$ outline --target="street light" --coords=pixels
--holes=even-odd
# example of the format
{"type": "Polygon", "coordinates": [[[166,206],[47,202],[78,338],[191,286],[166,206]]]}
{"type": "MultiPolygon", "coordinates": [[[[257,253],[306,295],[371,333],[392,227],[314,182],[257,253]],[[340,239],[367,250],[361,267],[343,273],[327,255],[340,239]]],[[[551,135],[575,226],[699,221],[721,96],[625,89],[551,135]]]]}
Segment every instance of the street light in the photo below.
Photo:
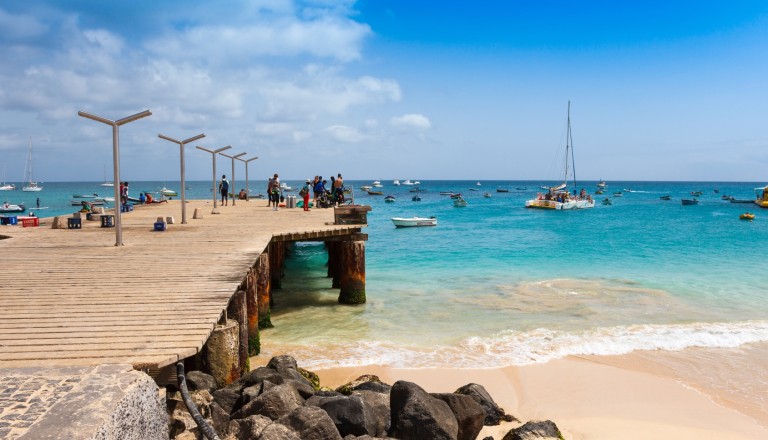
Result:
{"type": "Polygon", "coordinates": [[[152,114],[149,109],[144,111],[122,119],[114,121],[82,111],[78,111],[79,116],[94,120],[111,126],[113,133],[113,174],[115,207],[115,218],[116,240],[115,246],[123,246],[122,237],[121,209],[118,209],[118,204],[121,204],[120,193],[120,183],[119,148],[119,127],[123,125],[134,121],[152,114]]]}
{"type": "Polygon", "coordinates": [[[232,171],[231,176],[232,180],[231,185],[233,193],[233,206],[235,206],[235,201],[234,192],[236,187],[235,184],[235,168],[234,164],[236,159],[248,153],[244,152],[243,152],[238,154],[230,156],[223,153],[219,153],[223,156],[231,159],[231,166],[232,171]]]}
{"type": "Polygon", "coordinates": [[[216,155],[222,151],[232,148],[231,146],[227,146],[216,150],[210,150],[200,146],[196,146],[196,148],[210,153],[212,154],[213,180],[212,188],[213,194],[213,205],[214,203],[212,214],[217,214],[219,213],[216,208],[217,206],[217,200],[216,183],[216,155]]]}
{"type": "Polygon", "coordinates": [[[250,162],[259,158],[258,157],[254,157],[250,159],[241,159],[239,158],[237,159],[245,163],[246,175],[246,188],[247,200],[251,199],[250,198],[249,186],[248,167],[249,162],[250,162]]]}
{"type": "Polygon", "coordinates": [[[158,135],[159,138],[178,144],[180,147],[180,158],[181,194],[182,224],[186,224],[186,209],[185,186],[185,164],[184,145],[205,137],[205,134],[200,134],[191,138],[181,141],[159,134],[158,135]]]}

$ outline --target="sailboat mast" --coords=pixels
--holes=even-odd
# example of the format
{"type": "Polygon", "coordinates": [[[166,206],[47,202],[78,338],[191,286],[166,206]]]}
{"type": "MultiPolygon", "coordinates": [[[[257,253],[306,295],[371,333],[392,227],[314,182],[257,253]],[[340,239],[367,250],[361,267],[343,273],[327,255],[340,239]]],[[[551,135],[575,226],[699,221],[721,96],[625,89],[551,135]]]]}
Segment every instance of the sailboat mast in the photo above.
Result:
{"type": "Polygon", "coordinates": [[[568,171],[569,156],[570,144],[570,129],[571,131],[570,122],[570,101],[568,101],[567,121],[566,144],[565,166],[564,179],[563,185],[567,191],[568,171]]]}
{"type": "Polygon", "coordinates": [[[569,101],[568,120],[568,134],[570,146],[571,155],[571,159],[573,174],[573,178],[574,190],[576,190],[577,184],[575,170],[575,161],[574,148],[572,140],[572,136],[570,126],[570,103],[569,101]]]}

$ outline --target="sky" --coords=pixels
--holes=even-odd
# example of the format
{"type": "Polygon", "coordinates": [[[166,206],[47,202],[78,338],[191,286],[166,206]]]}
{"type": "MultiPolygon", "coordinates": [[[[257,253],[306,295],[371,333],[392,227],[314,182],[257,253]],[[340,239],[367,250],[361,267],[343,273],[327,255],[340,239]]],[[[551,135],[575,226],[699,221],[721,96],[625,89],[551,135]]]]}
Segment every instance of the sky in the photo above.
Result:
{"type": "MultiPolygon", "coordinates": [[[[180,173],[179,145],[158,138],[158,134],[181,140],[204,133],[206,137],[185,147],[186,179],[211,179],[211,155],[196,149],[195,144],[212,150],[231,145],[230,154],[247,152],[250,179],[264,179],[277,172],[286,180],[342,173],[346,179],[378,179],[555,180],[561,177],[568,101],[577,176],[580,180],[677,180],[766,182],[768,175],[768,4],[763,0],[715,1],[616,1],[490,0],[485,2],[378,0],[346,1],[318,0],[206,1],[0,0],[0,181],[22,182],[31,139],[36,181],[98,181],[112,178],[112,135],[110,126],[78,116],[80,110],[115,121],[149,109],[152,115],[120,127],[120,172],[123,180],[178,181],[180,173]]],[[[218,174],[230,174],[231,159],[217,159],[218,174]]],[[[237,162],[236,175],[244,177],[244,165],[237,162]]]]}

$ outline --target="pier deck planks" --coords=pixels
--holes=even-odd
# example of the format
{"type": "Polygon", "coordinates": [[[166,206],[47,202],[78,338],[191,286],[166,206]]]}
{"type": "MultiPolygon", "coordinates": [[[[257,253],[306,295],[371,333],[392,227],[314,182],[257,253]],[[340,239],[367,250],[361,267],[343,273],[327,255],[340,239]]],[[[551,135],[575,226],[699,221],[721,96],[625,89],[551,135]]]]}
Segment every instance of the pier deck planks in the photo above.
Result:
{"type": "Polygon", "coordinates": [[[109,363],[129,363],[138,368],[160,368],[198,352],[208,338],[249,269],[271,240],[295,241],[360,234],[360,226],[333,226],[333,210],[283,209],[274,213],[261,199],[218,208],[219,215],[211,214],[211,201],[191,201],[187,204],[188,224],[181,225],[180,201],[143,206],[122,215],[123,246],[115,247],[115,228],[100,228],[100,222],[83,220],[81,229],[51,229],[52,219],[42,219],[40,227],[1,226],[0,246],[0,367],[63,366],[109,363]],[[153,224],[159,216],[173,216],[176,222],[161,232],[154,231],[153,224]],[[200,208],[205,218],[192,219],[195,208],[200,208]]]}

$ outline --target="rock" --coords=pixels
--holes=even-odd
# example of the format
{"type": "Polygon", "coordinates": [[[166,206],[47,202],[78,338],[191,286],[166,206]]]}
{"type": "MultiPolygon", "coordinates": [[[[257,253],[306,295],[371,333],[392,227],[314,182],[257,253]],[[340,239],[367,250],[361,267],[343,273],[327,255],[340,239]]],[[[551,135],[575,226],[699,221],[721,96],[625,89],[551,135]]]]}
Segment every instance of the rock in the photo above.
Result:
{"type": "Polygon", "coordinates": [[[378,381],[372,381],[364,382],[354,388],[354,391],[368,391],[380,393],[385,394],[389,394],[391,390],[391,385],[378,381]]]}
{"type": "Polygon", "coordinates": [[[476,399],[471,396],[452,393],[431,394],[432,396],[446,402],[456,418],[458,425],[458,440],[475,440],[483,427],[485,415],[483,409],[476,399]]]}
{"type": "Polygon", "coordinates": [[[504,410],[495,403],[490,395],[482,385],[471,383],[461,387],[455,391],[455,394],[475,396],[483,409],[485,416],[484,424],[487,426],[495,425],[499,425],[501,421],[519,421],[511,415],[506,415],[504,410]]]}
{"type": "Polygon", "coordinates": [[[286,355],[280,355],[274,357],[268,362],[267,367],[276,371],[282,372],[288,369],[297,370],[298,366],[296,360],[292,356],[286,355]]]}
{"type": "Polygon", "coordinates": [[[243,418],[257,414],[263,415],[273,420],[277,420],[280,417],[292,411],[303,404],[303,400],[297,391],[291,385],[277,385],[257,397],[232,414],[233,419],[243,418]]]}
{"type": "Polygon", "coordinates": [[[316,390],[320,390],[320,380],[318,375],[313,372],[306,370],[302,368],[297,368],[297,371],[306,379],[311,383],[312,387],[316,390]]]}
{"type": "Polygon", "coordinates": [[[240,397],[240,392],[236,389],[227,387],[216,390],[212,393],[214,403],[215,402],[224,410],[229,414],[232,413],[235,406],[240,397]]]}
{"type": "MultiPolygon", "coordinates": [[[[360,387],[369,382],[375,382],[384,386],[388,387],[386,392],[390,391],[388,385],[382,383],[379,378],[375,375],[363,375],[352,381],[346,384],[340,386],[335,390],[345,395],[349,395],[360,387]]],[[[376,385],[366,385],[369,387],[376,387],[376,385]]],[[[372,391],[376,391],[375,389],[367,388],[367,389],[372,391]]],[[[385,387],[377,386],[381,389],[385,387]]]]}
{"type": "Polygon", "coordinates": [[[218,387],[215,379],[211,375],[195,370],[196,371],[191,371],[186,374],[186,380],[189,391],[202,390],[206,390],[212,394],[218,387]]]}
{"type": "Polygon", "coordinates": [[[458,423],[447,403],[430,395],[416,384],[404,381],[398,381],[392,387],[390,395],[391,417],[391,426],[388,435],[403,440],[419,440],[423,439],[438,440],[456,440],[458,433],[458,423]]]}
{"type": "Polygon", "coordinates": [[[273,369],[265,367],[259,367],[250,371],[243,376],[240,381],[243,387],[253,386],[267,380],[276,384],[280,384],[284,381],[279,373],[273,369]]]}
{"type": "Polygon", "coordinates": [[[240,440],[244,440],[257,439],[268,425],[272,424],[272,420],[264,416],[258,415],[254,415],[241,419],[231,420],[228,427],[228,437],[240,440]]]}
{"type": "Polygon", "coordinates": [[[257,440],[302,440],[296,432],[290,428],[284,425],[277,423],[272,423],[264,428],[257,440]]]}
{"type": "Polygon", "coordinates": [[[377,435],[386,433],[386,427],[377,427],[372,408],[360,396],[346,396],[341,395],[332,397],[324,397],[316,399],[312,402],[308,401],[306,405],[318,407],[327,413],[338,431],[343,436],[350,435],[377,435]]]}
{"type": "Polygon", "coordinates": [[[243,388],[238,399],[231,409],[230,414],[238,411],[244,406],[250,402],[256,399],[262,392],[262,388],[265,383],[271,383],[267,381],[255,385],[243,388]]]}
{"type": "Polygon", "coordinates": [[[326,412],[319,408],[311,406],[304,406],[296,409],[278,419],[277,423],[285,425],[297,432],[302,440],[341,440],[341,437],[333,421],[326,412]]]}
{"type": "Polygon", "coordinates": [[[350,435],[348,435],[343,438],[343,440],[380,440],[385,439],[398,440],[391,437],[373,437],[368,435],[358,436],[350,435]]]}
{"type": "Polygon", "coordinates": [[[389,429],[391,424],[391,419],[390,398],[389,393],[385,394],[371,391],[361,390],[353,391],[353,395],[362,399],[370,409],[370,415],[373,419],[373,423],[375,428],[370,434],[378,437],[384,437],[389,429]]]}
{"type": "Polygon", "coordinates": [[[488,436],[482,439],[483,440],[493,440],[495,439],[491,436],[488,436]]]}
{"type": "Polygon", "coordinates": [[[210,405],[210,424],[216,432],[220,435],[227,435],[228,426],[230,421],[230,414],[214,401],[210,405]]]}
{"type": "Polygon", "coordinates": [[[563,436],[557,427],[555,423],[549,420],[543,421],[530,421],[519,427],[511,430],[501,439],[504,440],[523,440],[546,439],[550,439],[563,440],[563,436]]]}
{"type": "Polygon", "coordinates": [[[284,381],[284,384],[289,385],[294,387],[305,400],[313,396],[315,392],[315,390],[306,380],[300,381],[292,379],[288,379],[284,381]]]}

